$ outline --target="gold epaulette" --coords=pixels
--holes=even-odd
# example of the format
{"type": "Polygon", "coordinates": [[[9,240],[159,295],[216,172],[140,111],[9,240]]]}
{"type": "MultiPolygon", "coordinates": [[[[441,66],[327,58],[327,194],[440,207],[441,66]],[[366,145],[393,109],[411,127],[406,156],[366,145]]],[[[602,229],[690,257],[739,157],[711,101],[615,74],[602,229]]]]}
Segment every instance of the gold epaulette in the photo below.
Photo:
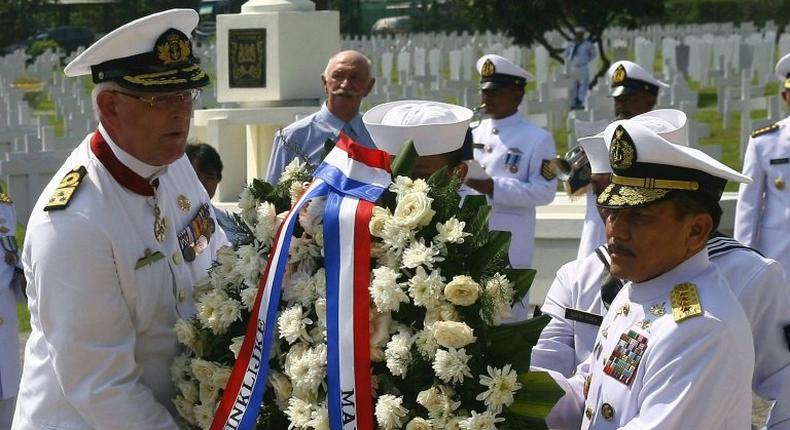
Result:
{"type": "Polygon", "coordinates": [[[67,174],[56,188],[52,195],[43,209],[44,211],[61,210],[66,208],[87,172],[86,168],[84,166],[80,166],[67,173],[67,174]]]}
{"type": "Polygon", "coordinates": [[[0,192],[0,203],[6,203],[10,204],[13,203],[13,202],[9,196],[7,194],[0,192]]]}
{"type": "Polygon", "coordinates": [[[777,124],[772,124],[772,125],[756,129],[751,133],[751,138],[757,137],[764,134],[770,133],[777,130],[782,127],[781,125],[777,124]]]}
{"type": "Polygon", "coordinates": [[[703,314],[699,297],[695,284],[691,283],[682,283],[673,287],[670,296],[673,317],[676,322],[679,322],[689,318],[703,314]]]}

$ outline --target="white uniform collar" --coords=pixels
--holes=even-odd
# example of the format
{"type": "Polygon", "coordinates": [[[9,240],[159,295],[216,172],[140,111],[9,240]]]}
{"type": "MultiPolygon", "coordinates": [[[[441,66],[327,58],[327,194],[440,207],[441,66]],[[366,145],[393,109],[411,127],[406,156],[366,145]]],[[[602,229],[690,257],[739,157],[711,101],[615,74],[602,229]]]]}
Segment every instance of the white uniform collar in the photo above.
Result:
{"type": "Polygon", "coordinates": [[[522,120],[522,116],[520,112],[516,111],[515,113],[509,116],[502,118],[498,119],[490,118],[492,127],[497,128],[501,128],[517,124],[519,122],[522,120]]]}
{"type": "Polygon", "coordinates": [[[140,176],[150,181],[166,173],[167,169],[167,165],[163,166],[153,166],[139,160],[129,154],[118,146],[109,135],[101,123],[99,123],[98,130],[104,138],[108,145],[119,161],[140,176]]]}
{"type": "Polygon", "coordinates": [[[630,287],[628,292],[629,300],[636,301],[648,300],[660,295],[665,295],[674,286],[684,282],[691,282],[710,266],[710,263],[706,247],[666,273],[647,281],[639,283],[630,283],[630,287]]]}

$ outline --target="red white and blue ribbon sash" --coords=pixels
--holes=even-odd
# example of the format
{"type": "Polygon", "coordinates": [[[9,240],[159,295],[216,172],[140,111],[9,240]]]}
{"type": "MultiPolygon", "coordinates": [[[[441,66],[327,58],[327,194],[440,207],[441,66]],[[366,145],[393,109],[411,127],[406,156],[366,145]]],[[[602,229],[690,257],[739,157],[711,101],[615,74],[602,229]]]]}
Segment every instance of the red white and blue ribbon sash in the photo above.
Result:
{"type": "Polygon", "coordinates": [[[271,350],[293,230],[302,207],[313,198],[326,196],[327,200],[324,216],[324,246],[327,300],[327,400],[331,429],[373,429],[373,410],[371,392],[368,315],[370,271],[370,236],[368,227],[374,204],[390,184],[389,157],[385,152],[360,146],[342,133],[339,141],[315,172],[315,179],[289,212],[277,232],[265,271],[260,280],[258,294],[247,327],[243,344],[211,426],[211,430],[230,429],[248,430],[254,428],[266,386],[271,350]]]}

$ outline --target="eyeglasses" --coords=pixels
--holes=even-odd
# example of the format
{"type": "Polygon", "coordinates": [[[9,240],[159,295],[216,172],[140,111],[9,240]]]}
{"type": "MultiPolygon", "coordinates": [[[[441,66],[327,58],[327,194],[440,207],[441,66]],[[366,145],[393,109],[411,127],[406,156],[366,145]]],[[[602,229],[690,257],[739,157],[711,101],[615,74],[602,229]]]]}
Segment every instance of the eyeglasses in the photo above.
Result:
{"type": "Polygon", "coordinates": [[[181,103],[192,103],[199,98],[202,92],[201,87],[187,90],[175,92],[157,96],[143,97],[138,95],[116,90],[113,90],[112,92],[136,99],[147,105],[151,108],[158,109],[162,109],[181,103]]]}

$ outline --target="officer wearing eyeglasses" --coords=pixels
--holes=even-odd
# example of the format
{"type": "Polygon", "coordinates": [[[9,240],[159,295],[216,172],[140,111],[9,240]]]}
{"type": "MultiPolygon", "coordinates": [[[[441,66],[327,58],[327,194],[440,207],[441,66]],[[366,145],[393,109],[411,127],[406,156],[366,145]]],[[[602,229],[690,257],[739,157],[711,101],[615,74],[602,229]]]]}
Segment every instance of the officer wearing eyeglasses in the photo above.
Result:
{"type": "Polygon", "coordinates": [[[71,154],[42,193],[31,215],[21,258],[27,280],[32,332],[26,346],[24,367],[12,429],[74,428],[177,429],[169,369],[177,352],[177,340],[173,328],[177,318],[191,318],[196,310],[191,287],[206,275],[217,249],[227,242],[224,233],[216,224],[209,198],[184,153],[194,101],[209,79],[193,57],[189,36],[198,23],[198,14],[192,9],[174,9],[147,16],[120,27],[92,45],[65,68],[67,77],[89,75],[95,85],[92,95],[94,108],[101,124],[71,154]]]}

